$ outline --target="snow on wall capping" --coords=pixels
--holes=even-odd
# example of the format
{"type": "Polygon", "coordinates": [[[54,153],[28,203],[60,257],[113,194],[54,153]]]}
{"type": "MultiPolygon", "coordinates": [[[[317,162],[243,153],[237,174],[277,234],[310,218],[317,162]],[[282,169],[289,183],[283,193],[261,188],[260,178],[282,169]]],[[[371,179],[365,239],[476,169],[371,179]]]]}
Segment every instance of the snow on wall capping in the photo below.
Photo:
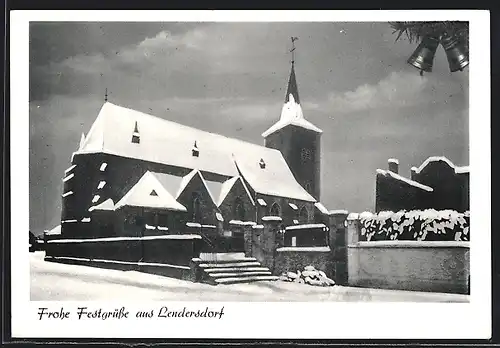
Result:
{"type": "Polygon", "coordinates": [[[239,220],[233,220],[229,221],[229,224],[236,225],[244,225],[244,222],[243,222],[239,220]]]}
{"type": "Polygon", "coordinates": [[[265,227],[263,225],[255,224],[257,225],[253,225],[252,228],[257,229],[262,229],[265,227]]]}
{"type": "Polygon", "coordinates": [[[327,214],[328,216],[329,212],[325,206],[321,203],[319,202],[317,202],[314,204],[315,206],[321,213],[326,214],[327,214]]]}
{"type": "Polygon", "coordinates": [[[359,219],[359,214],[357,213],[351,213],[347,216],[347,220],[355,220],[359,219]]]}
{"type": "Polygon", "coordinates": [[[259,205],[263,206],[267,206],[267,204],[264,199],[260,198],[258,198],[257,201],[259,204],[259,205]]]}
{"type": "Polygon", "coordinates": [[[188,222],[187,221],[186,226],[191,227],[196,227],[200,228],[203,226],[199,223],[188,222]]]}
{"type": "Polygon", "coordinates": [[[390,158],[389,157],[388,162],[391,163],[399,164],[399,160],[394,158],[390,158]]]}
{"type": "Polygon", "coordinates": [[[336,214],[342,214],[347,215],[349,214],[347,210],[333,210],[329,211],[330,216],[331,215],[336,214]]]}
{"type": "Polygon", "coordinates": [[[469,242],[463,241],[404,241],[394,240],[392,241],[361,241],[355,244],[347,246],[350,248],[470,248],[469,242]]]}
{"type": "Polygon", "coordinates": [[[450,160],[443,156],[432,156],[428,158],[417,168],[416,169],[416,173],[420,173],[424,168],[432,162],[435,162],[442,161],[446,163],[453,169],[454,169],[455,173],[462,173],[469,172],[469,168],[468,166],[464,166],[460,167],[453,164],[450,160]]]}
{"type": "Polygon", "coordinates": [[[388,175],[395,179],[406,183],[414,187],[416,187],[424,190],[430,192],[434,190],[430,187],[422,184],[410,179],[404,177],[398,174],[394,173],[390,171],[386,171],[381,169],[377,169],[376,172],[381,175],[386,176],[388,175]]]}
{"type": "Polygon", "coordinates": [[[171,240],[188,239],[201,239],[201,235],[191,234],[180,234],[178,235],[172,234],[170,235],[149,236],[137,237],[117,237],[103,238],[81,239],[61,239],[48,241],[48,243],[73,243],[96,242],[103,242],[126,241],[133,241],[152,240],[173,239],[171,240]]]}
{"type": "Polygon", "coordinates": [[[276,251],[279,252],[331,252],[331,249],[327,246],[323,246],[319,247],[285,247],[277,248],[276,251]]]}
{"type": "Polygon", "coordinates": [[[288,226],[284,229],[288,230],[307,229],[325,228],[327,226],[324,224],[302,224],[304,225],[300,225],[288,226]]]}
{"type": "Polygon", "coordinates": [[[263,218],[262,216],[262,221],[277,221],[281,222],[282,220],[282,218],[278,216],[264,216],[263,218]]]}

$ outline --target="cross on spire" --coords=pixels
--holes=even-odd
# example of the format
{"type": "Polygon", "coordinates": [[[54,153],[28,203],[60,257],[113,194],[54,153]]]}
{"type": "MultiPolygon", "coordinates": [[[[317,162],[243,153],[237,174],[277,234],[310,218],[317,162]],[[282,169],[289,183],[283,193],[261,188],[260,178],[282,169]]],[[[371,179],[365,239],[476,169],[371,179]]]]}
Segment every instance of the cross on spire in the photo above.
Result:
{"type": "Polygon", "coordinates": [[[299,39],[298,37],[293,37],[292,35],[291,39],[292,43],[292,47],[289,52],[292,54],[292,58],[291,63],[294,64],[295,60],[295,41],[299,39]]]}

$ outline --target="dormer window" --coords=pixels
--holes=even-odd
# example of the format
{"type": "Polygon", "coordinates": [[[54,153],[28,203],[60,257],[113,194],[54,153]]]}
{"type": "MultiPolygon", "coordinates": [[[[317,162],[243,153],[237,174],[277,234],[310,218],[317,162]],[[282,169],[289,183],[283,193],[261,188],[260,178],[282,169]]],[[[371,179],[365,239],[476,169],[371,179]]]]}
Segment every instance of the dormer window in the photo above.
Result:
{"type": "Polygon", "coordinates": [[[132,143],[140,144],[140,134],[138,130],[138,126],[137,121],[135,123],[134,132],[132,136],[132,143]]]}
{"type": "Polygon", "coordinates": [[[197,142],[195,140],[195,142],[192,149],[192,156],[195,157],[199,157],[199,150],[197,146],[197,142]]]}
{"type": "Polygon", "coordinates": [[[265,169],[266,165],[266,164],[262,158],[261,158],[259,162],[259,165],[261,169],[265,169]]]}

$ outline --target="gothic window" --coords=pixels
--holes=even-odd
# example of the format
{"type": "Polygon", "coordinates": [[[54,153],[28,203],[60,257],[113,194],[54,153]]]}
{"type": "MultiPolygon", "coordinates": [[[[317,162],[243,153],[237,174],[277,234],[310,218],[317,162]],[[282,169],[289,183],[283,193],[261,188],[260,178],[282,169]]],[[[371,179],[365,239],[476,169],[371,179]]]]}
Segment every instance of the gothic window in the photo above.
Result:
{"type": "Polygon", "coordinates": [[[201,222],[202,218],[201,207],[201,199],[198,193],[194,192],[192,195],[192,221],[195,222],[201,222]]]}
{"type": "Polygon", "coordinates": [[[308,222],[308,211],[306,207],[304,207],[306,206],[302,207],[299,213],[299,222],[302,224],[304,224],[308,222]]]}
{"type": "Polygon", "coordinates": [[[301,156],[302,162],[309,162],[311,160],[312,156],[311,150],[307,148],[303,148],[301,151],[301,156]]]}
{"type": "Polygon", "coordinates": [[[235,218],[241,221],[245,221],[245,211],[243,203],[241,199],[240,198],[236,198],[234,208],[234,214],[235,218]]]}
{"type": "Polygon", "coordinates": [[[270,214],[272,216],[281,216],[281,210],[279,204],[275,202],[271,207],[270,214]]]}

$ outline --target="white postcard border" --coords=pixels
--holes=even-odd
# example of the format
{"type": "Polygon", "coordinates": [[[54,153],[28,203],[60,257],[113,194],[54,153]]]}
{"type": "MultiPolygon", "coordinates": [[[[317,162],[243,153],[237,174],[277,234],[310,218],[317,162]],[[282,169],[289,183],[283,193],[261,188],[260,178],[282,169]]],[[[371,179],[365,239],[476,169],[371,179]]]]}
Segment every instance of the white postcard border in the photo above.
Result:
{"type": "Polygon", "coordinates": [[[413,339],[460,339],[479,338],[486,339],[491,337],[491,203],[490,126],[490,19],[488,11],[466,10],[399,11],[11,11],[10,43],[11,55],[11,111],[10,116],[11,138],[11,226],[12,336],[18,338],[42,337],[59,338],[67,337],[110,338],[228,338],[353,339],[413,339]],[[470,165],[472,169],[470,198],[473,236],[471,242],[471,290],[470,303],[346,303],[332,302],[302,303],[166,302],[30,302],[30,275],[26,231],[28,230],[29,174],[29,21],[305,21],[336,21],[343,22],[366,21],[399,21],[403,20],[470,20],[470,165]],[[111,310],[125,306],[132,312],[139,309],[155,309],[159,307],[203,309],[207,306],[216,310],[224,306],[225,315],[222,320],[180,319],[135,319],[111,321],[87,320],[37,320],[37,309],[42,306],[56,309],[63,307],[69,310],[81,306],[111,310]]]}

